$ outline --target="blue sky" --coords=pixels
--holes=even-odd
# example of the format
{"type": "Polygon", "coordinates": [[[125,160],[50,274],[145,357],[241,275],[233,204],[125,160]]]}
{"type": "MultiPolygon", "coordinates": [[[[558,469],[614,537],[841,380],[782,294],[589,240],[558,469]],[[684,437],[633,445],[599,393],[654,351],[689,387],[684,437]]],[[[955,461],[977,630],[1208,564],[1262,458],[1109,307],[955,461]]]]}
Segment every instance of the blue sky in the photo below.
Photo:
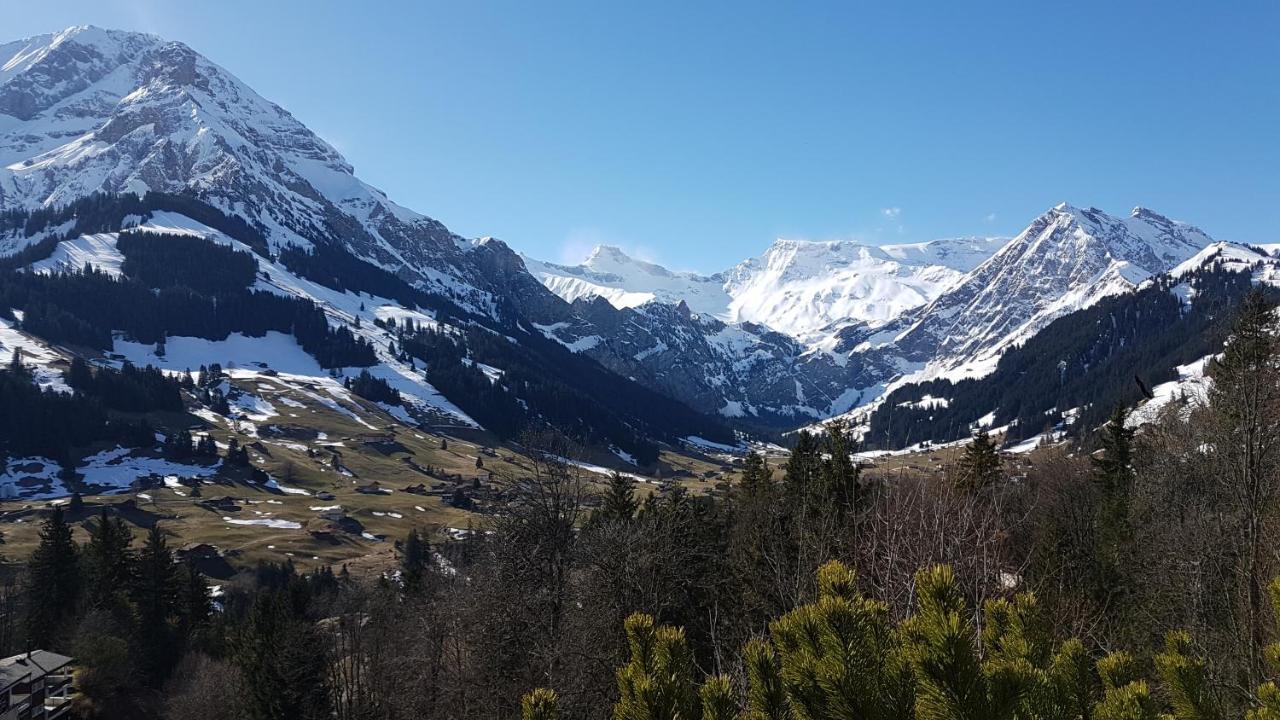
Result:
{"type": "Polygon", "coordinates": [[[1199,225],[1217,238],[1280,243],[1280,2],[1087,2],[707,3],[521,2],[323,3],[223,0],[213,3],[0,0],[0,34],[10,39],[84,23],[151,32],[186,42],[288,110],[344,152],[361,176],[402,204],[437,218],[465,236],[499,236],[518,249],[552,260],[576,260],[601,241],[680,269],[719,270],[764,249],[775,237],[904,242],[967,234],[1013,235],[1038,213],[1063,200],[1120,214],[1139,204],[1199,225]]]}

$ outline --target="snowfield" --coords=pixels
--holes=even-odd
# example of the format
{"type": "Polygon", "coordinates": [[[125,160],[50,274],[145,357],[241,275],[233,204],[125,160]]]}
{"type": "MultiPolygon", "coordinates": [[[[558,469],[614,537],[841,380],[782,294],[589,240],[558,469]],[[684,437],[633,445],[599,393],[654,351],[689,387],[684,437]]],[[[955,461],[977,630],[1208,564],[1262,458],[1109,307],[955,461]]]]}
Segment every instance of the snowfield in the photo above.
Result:
{"type": "Polygon", "coordinates": [[[62,370],[55,365],[66,360],[42,341],[15,328],[13,322],[0,318],[0,362],[9,363],[16,351],[20,351],[23,364],[31,370],[35,381],[40,387],[68,393],[72,391],[65,382],[62,370]]]}

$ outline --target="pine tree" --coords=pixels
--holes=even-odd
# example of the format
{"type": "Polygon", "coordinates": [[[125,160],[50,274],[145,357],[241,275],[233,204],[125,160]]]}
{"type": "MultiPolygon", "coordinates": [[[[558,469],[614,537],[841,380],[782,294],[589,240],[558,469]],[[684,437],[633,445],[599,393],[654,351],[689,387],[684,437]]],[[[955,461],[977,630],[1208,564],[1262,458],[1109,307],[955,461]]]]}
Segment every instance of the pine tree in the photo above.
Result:
{"type": "Polygon", "coordinates": [[[29,563],[29,597],[39,599],[29,604],[27,619],[27,639],[30,647],[45,648],[54,647],[57,640],[70,630],[66,625],[74,616],[82,589],[79,565],[79,551],[60,506],[55,506],[39,531],[40,542],[29,563]]]}
{"type": "Polygon", "coordinates": [[[716,675],[706,679],[699,692],[702,710],[701,720],[737,720],[738,712],[737,704],[729,677],[722,675],[716,675]]]}
{"type": "Polygon", "coordinates": [[[1134,658],[1126,652],[1118,651],[1110,654],[1098,662],[1097,667],[1103,690],[1103,697],[1094,709],[1094,717],[1098,720],[1163,720],[1158,705],[1147,683],[1141,679],[1134,658]]]}
{"type": "Polygon", "coordinates": [[[1223,720],[1223,715],[1209,679],[1206,663],[1192,651],[1191,638],[1186,632],[1170,632],[1166,638],[1164,651],[1154,657],[1156,667],[1167,691],[1174,710],[1173,717],[1177,720],[1223,720]]]}
{"type": "Polygon", "coordinates": [[[538,688],[523,696],[521,703],[521,720],[559,720],[558,697],[555,692],[544,688],[538,688]]]}
{"type": "Polygon", "coordinates": [[[634,496],[633,481],[620,473],[615,472],[610,475],[608,487],[604,495],[600,509],[595,513],[596,517],[602,520],[630,522],[638,509],[638,503],[634,496]]]}
{"type": "Polygon", "coordinates": [[[614,711],[615,720],[676,720],[680,718],[698,718],[701,704],[694,681],[694,659],[685,639],[684,630],[657,625],[651,616],[637,613],[627,618],[625,625],[631,660],[617,672],[619,698],[614,711]]]}
{"type": "Polygon", "coordinates": [[[830,561],[818,570],[819,597],[816,602],[798,607],[769,625],[775,653],[758,645],[749,649],[747,660],[752,686],[749,693],[749,711],[752,718],[813,717],[909,718],[915,696],[908,678],[911,672],[909,660],[893,634],[887,606],[857,593],[855,574],[840,562],[830,561]]]}
{"type": "Polygon", "coordinates": [[[975,491],[991,486],[999,481],[1002,470],[1002,463],[995,445],[984,428],[974,435],[958,464],[956,482],[959,487],[975,491]]]}

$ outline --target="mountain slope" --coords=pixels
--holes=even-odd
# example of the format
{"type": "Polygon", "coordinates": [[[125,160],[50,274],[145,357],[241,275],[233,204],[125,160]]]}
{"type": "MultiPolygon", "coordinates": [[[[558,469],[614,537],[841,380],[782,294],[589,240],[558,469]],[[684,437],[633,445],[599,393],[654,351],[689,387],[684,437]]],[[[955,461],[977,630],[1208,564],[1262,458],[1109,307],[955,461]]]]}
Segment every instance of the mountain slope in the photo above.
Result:
{"type": "Polygon", "coordinates": [[[0,187],[0,209],[58,206],[89,194],[153,191],[191,194],[216,207],[241,216],[262,229],[274,247],[338,240],[354,253],[409,277],[416,283],[476,311],[491,312],[498,292],[470,256],[474,246],[436,221],[399,206],[354,176],[352,166],[334,149],[286,112],[183,44],[137,33],[79,27],[0,46],[0,187]]]}
{"type": "Polygon", "coordinates": [[[631,308],[653,301],[671,304],[685,303],[694,313],[706,314],[728,323],[755,323],[805,342],[820,340],[834,327],[851,323],[882,324],[930,301],[1006,241],[1000,238],[963,238],[904,245],[875,246],[849,241],[810,241],[778,240],[761,255],[746,260],[726,271],[710,275],[672,271],[655,264],[632,258],[616,247],[600,246],[579,266],[558,265],[524,257],[526,268],[548,288],[567,301],[601,296],[617,308],[631,308]]]}
{"type": "MultiPolygon", "coordinates": [[[[376,336],[379,371],[413,363],[394,350],[400,330],[371,329],[363,307],[376,304],[396,316],[428,318],[415,326],[442,327],[453,336],[452,346],[431,345],[443,355],[428,360],[431,383],[412,378],[430,396],[436,382],[447,383],[450,400],[482,412],[505,428],[526,414],[549,419],[576,407],[573,431],[622,446],[641,436],[647,439],[683,432],[723,438],[724,429],[681,406],[549,341],[531,325],[576,322],[569,305],[541,285],[503,242],[492,239],[464,240],[434,220],[400,207],[355,177],[349,162],[294,118],[185,45],[142,34],[81,27],[0,46],[0,219],[0,253],[6,265],[32,263],[55,270],[109,252],[110,237],[163,211],[214,224],[256,254],[266,284],[252,290],[273,293],[273,272],[291,277],[286,293],[317,306],[340,331],[376,336]],[[527,377],[519,385],[463,370],[442,373],[440,366],[463,367],[481,350],[504,361],[503,378],[527,377]],[[509,412],[499,415],[494,404],[507,404],[509,412]],[[480,332],[504,339],[495,345],[480,332]],[[566,372],[531,372],[534,367],[566,372]]],[[[636,455],[654,456],[652,445],[636,455]]]]}
{"type": "Polygon", "coordinates": [[[917,321],[897,338],[896,346],[909,357],[926,360],[940,366],[952,368],[993,360],[1003,349],[1026,340],[1058,316],[1095,304],[1101,298],[1134,288],[1149,277],[1167,271],[1213,241],[1194,226],[1174,221],[1139,207],[1129,217],[1117,218],[1094,208],[1080,209],[1061,204],[1041,215],[1002,249],[917,313],[917,321]]]}
{"type": "MultiPolygon", "coordinates": [[[[889,389],[914,380],[991,373],[1000,355],[1033,337],[1056,318],[1127,290],[1187,259],[1213,241],[1200,230],[1139,208],[1128,219],[1062,205],[1046,212],[1014,239],[963,238],[877,247],[848,241],[810,242],[779,240],[763,253],[716,275],[676,272],[628,257],[617,248],[600,248],[581,266],[565,266],[523,258],[497,239],[464,240],[433,219],[401,207],[359,179],[339,153],[279,107],[185,45],[142,34],[82,27],[0,45],[0,214],[19,212],[0,235],[0,265],[67,268],[103,250],[95,236],[138,224],[138,218],[54,217],[68,203],[93,197],[118,198],[147,192],[148,211],[174,212],[240,239],[252,252],[315,286],[357,297],[362,292],[428,315],[479,350],[523,368],[581,369],[556,378],[640,425],[652,425],[656,416],[620,406],[626,393],[606,393],[605,367],[631,392],[640,386],[656,392],[646,405],[669,407],[684,427],[696,424],[666,398],[752,426],[790,427],[865,406],[889,389]],[[495,350],[479,333],[507,339],[517,347],[495,350]],[[46,242],[75,241],[43,255],[46,242]],[[23,223],[40,225],[37,232],[19,231],[23,223]]],[[[309,296],[336,325],[352,319],[321,293],[309,296]]],[[[485,394],[477,372],[437,379],[485,394]]],[[[431,342],[450,358],[504,368],[431,342]]]]}

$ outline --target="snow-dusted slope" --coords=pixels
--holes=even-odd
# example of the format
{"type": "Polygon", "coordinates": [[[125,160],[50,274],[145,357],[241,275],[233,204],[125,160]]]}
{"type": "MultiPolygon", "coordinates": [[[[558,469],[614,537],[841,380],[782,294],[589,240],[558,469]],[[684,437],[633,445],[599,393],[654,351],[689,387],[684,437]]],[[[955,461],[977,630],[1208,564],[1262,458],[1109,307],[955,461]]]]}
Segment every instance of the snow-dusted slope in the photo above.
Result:
{"type": "Polygon", "coordinates": [[[632,308],[654,300],[675,305],[683,301],[695,312],[724,318],[730,299],[723,286],[725,281],[718,275],[705,276],[689,272],[674,272],[655,264],[632,258],[620,249],[612,246],[597,246],[583,264],[574,266],[560,265],[523,257],[527,269],[550,290],[570,303],[581,298],[602,297],[618,308],[632,308]]]}
{"type": "Polygon", "coordinates": [[[1129,290],[1153,275],[1168,271],[1214,241],[1198,228],[1166,218],[1144,208],[1135,208],[1129,217],[1114,217],[1095,208],[1079,209],[1063,203],[1044,213],[998,252],[917,313],[917,321],[897,339],[897,346],[910,356],[926,359],[936,367],[989,366],[1002,349],[1025,340],[1059,316],[1088,306],[1109,295],[1129,290]]]}
{"type": "MultiPolygon", "coordinates": [[[[581,266],[562,266],[519,257],[497,239],[465,240],[430,218],[399,206],[359,179],[340,153],[283,110],[186,46],[148,35],[81,27],[0,45],[0,210],[56,206],[95,192],[185,192],[249,221],[276,247],[332,243],[392,271],[424,291],[448,299],[494,329],[532,327],[619,373],[710,413],[798,424],[870,402],[887,386],[914,374],[980,373],[1005,349],[1040,331],[1049,321],[1181,264],[1213,241],[1199,230],[1140,209],[1125,219],[1062,205],[1043,214],[1014,240],[967,238],[878,247],[851,242],[776,241],[765,253],[715,275],[676,272],[631,258],[615,248],[600,248],[581,266]]],[[[110,272],[119,268],[108,234],[72,238],[35,269],[47,271],[91,262],[110,272]]],[[[351,300],[315,286],[304,290],[337,319],[351,316],[351,300]]],[[[0,253],[9,253],[40,238],[0,238],[0,253]]]]}
{"type": "Polygon", "coordinates": [[[833,328],[852,323],[882,324],[926,303],[992,253],[1004,240],[996,238],[968,238],[880,247],[845,241],[825,242],[778,240],[760,256],[746,260],[727,271],[711,275],[674,271],[629,257],[618,248],[601,246],[580,266],[563,266],[524,257],[526,267],[553,292],[570,302],[581,298],[602,297],[618,308],[631,308],[653,301],[672,304],[683,302],[693,311],[730,323],[756,323],[804,342],[821,341],[833,328]]]}
{"type": "Polygon", "coordinates": [[[1010,240],[1008,237],[959,237],[916,243],[883,245],[879,248],[893,258],[902,262],[915,265],[936,265],[963,272],[969,272],[985,261],[1010,240]]]}
{"type": "Polygon", "coordinates": [[[761,256],[745,261],[726,273],[725,287],[732,298],[729,308],[730,320],[757,322],[804,341],[814,341],[831,327],[851,323],[882,324],[928,302],[961,277],[962,272],[934,262],[926,253],[901,252],[897,258],[882,248],[849,241],[822,242],[778,240],[761,256]]]}
{"type": "Polygon", "coordinates": [[[0,45],[0,210],[60,205],[93,192],[188,191],[263,228],[273,245],[308,245],[315,240],[339,240],[357,254],[404,273],[423,286],[480,311],[489,310],[495,290],[467,255],[472,246],[433,220],[399,206],[354,176],[352,166],[333,148],[284,111],[184,44],[138,33],[79,27],[0,45]]]}

